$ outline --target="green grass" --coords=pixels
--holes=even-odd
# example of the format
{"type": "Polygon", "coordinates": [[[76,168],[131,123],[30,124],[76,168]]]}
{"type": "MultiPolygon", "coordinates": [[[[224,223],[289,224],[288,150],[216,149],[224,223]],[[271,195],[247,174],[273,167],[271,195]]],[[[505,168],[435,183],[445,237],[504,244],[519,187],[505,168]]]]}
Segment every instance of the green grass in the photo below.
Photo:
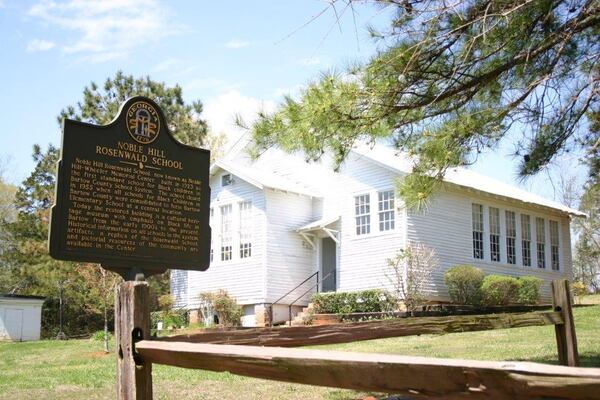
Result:
{"type": "MultiPolygon", "coordinates": [[[[111,399],[115,398],[114,383],[115,354],[103,355],[101,342],[82,340],[73,340],[68,342],[46,341],[19,343],[0,343],[0,399],[111,399]]],[[[337,345],[319,346],[314,348],[350,351],[487,360],[523,360],[550,363],[557,363],[554,327],[546,326],[436,336],[430,335],[375,340],[337,345]]],[[[309,399],[342,400],[362,398],[363,394],[345,390],[282,383],[235,376],[227,373],[216,373],[155,365],[153,371],[155,399],[309,399]]],[[[580,356],[583,366],[600,367],[600,341],[597,336],[600,329],[600,305],[589,307],[578,307],[574,311],[580,356]]]]}
{"type": "Polygon", "coordinates": [[[596,305],[600,304],[600,293],[596,294],[590,294],[582,296],[576,297],[575,302],[575,304],[579,304],[596,305]]]}

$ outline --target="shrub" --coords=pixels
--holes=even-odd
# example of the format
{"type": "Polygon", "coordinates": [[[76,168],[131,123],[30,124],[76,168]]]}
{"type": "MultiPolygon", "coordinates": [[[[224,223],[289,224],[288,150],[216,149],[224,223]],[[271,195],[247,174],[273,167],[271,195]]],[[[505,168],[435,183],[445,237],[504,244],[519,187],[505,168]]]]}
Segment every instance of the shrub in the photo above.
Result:
{"type": "Polygon", "coordinates": [[[517,301],[520,304],[536,304],[539,300],[540,290],[543,280],[539,278],[532,276],[523,276],[518,278],[519,288],[518,286],[517,301]]]}
{"type": "Polygon", "coordinates": [[[216,313],[219,320],[219,324],[226,326],[237,326],[241,325],[241,318],[243,314],[243,309],[237,304],[236,300],[229,295],[225,290],[221,289],[216,292],[209,292],[201,293],[199,297],[200,297],[202,303],[208,304],[210,309],[215,313],[216,313]]]}
{"type": "MultiPolygon", "coordinates": [[[[91,341],[104,341],[105,337],[105,333],[104,330],[99,330],[95,332],[94,332],[90,338],[91,341]]],[[[108,341],[111,341],[112,339],[112,335],[109,331],[108,333],[108,341]]]]}
{"type": "Polygon", "coordinates": [[[151,330],[156,330],[159,322],[163,323],[163,329],[174,328],[180,328],[187,325],[188,319],[187,310],[182,308],[180,309],[172,309],[164,311],[156,311],[150,313],[151,325],[151,330]]]}
{"type": "Polygon", "coordinates": [[[483,301],[484,305],[494,306],[495,305],[507,305],[516,300],[519,287],[519,280],[513,277],[498,275],[489,275],[484,278],[481,288],[483,301]]]}
{"type": "Polygon", "coordinates": [[[168,311],[172,309],[174,304],[174,299],[172,295],[170,294],[165,294],[160,296],[159,295],[158,301],[159,309],[162,311],[168,311]]]}
{"type": "Polygon", "coordinates": [[[363,291],[351,292],[318,293],[312,296],[311,301],[313,303],[316,313],[327,313],[342,314],[393,311],[397,304],[397,299],[392,295],[386,291],[379,289],[372,289],[363,291]]]}
{"type": "Polygon", "coordinates": [[[587,289],[584,283],[580,281],[578,281],[571,284],[571,292],[572,290],[574,296],[581,297],[586,295],[587,293],[587,289]]]}
{"type": "Polygon", "coordinates": [[[481,287],[484,277],[484,276],[481,270],[470,265],[458,265],[449,269],[444,275],[444,281],[448,289],[449,295],[452,301],[455,303],[463,305],[476,305],[480,303],[481,297],[481,287]]]}
{"type": "Polygon", "coordinates": [[[420,305],[424,303],[426,298],[426,287],[430,280],[433,271],[437,269],[438,261],[434,250],[421,243],[408,243],[405,249],[399,250],[393,257],[386,260],[387,266],[385,275],[390,282],[397,298],[402,301],[409,311],[414,310],[420,305]]]}

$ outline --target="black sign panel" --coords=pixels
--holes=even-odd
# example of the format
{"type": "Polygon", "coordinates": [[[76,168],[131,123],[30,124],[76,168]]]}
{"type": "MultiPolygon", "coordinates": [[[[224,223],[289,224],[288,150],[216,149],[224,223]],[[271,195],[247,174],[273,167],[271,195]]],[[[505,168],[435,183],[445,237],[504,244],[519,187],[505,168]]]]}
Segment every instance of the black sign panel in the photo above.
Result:
{"type": "Polygon", "coordinates": [[[196,270],[208,269],[210,248],[209,205],[210,200],[209,175],[210,151],[182,145],[172,137],[162,112],[156,103],[144,97],[134,97],[122,105],[118,115],[109,125],[99,126],[67,119],[64,121],[61,153],[58,169],[56,200],[52,210],[49,245],[51,256],[57,259],[101,263],[103,267],[118,272],[129,280],[137,273],[154,274],[170,268],[196,270]]]}

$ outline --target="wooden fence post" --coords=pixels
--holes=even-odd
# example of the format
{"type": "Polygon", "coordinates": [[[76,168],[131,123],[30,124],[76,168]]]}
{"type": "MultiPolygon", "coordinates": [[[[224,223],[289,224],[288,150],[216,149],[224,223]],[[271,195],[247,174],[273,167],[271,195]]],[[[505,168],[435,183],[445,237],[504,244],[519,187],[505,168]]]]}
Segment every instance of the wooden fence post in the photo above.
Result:
{"type": "Polygon", "coordinates": [[[143,281],[125,281],[118,286],[116,291],[115,314],[115,328],[117,363],[117,400],[152,400],[152,385],[151,364],[142,360],[135,350],[135,343],[141,340],[150,340],[149,290],[147,282],[143,281]]]}
{"type": "Polygon", "coordinates": [[[579,360],[577,346],[577,342],[572,310],[570,289],[568,280],[562,279],[552,281],[552,294],[554,311],[558,311],[562,313],[564,324],[555,324],[555,331],[558,351],[559,361],[560,365],[573,366],[579,366],[579,360]]]}

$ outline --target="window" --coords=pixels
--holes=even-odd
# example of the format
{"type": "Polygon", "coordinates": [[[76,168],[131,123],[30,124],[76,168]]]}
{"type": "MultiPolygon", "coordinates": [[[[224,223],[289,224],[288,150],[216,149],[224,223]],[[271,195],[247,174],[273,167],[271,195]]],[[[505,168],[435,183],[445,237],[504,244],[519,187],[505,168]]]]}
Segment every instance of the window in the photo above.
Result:
{"type": "Polygon", "coordinates": [[[228,186],[232,184],[233,180],[232,179],[231,174],[223,174],[221,178],[221,183],[222,187],[228,186]]]}
{"type": "Polygon", "coordinates": [[[239,246],[240,258],[247,258],[251,256],[252,248],[252,201],[246,201],[239,204],[240,218],[239,241],[239,246]]]}
{"type": "Polygon", "coordinates": [[[355,197],[355,208],[356,230],[356,234],[359,235],[370,234],[370,194],[363,194],[355,197]]]}
{"type": "MultiPolygon", "coordinates": [[[[214,257],[214,235],[215,234],[211,234],[210,251],[210,261],[212,264],[214,257]]],[[[211,227],[211,229],[214,225],[213,226],[214,216],[214,208],[211,207],[210,210],[209,224],[211,227]]],[[[214,229],[213,232],[214,233],[214,229]]]]}
{"type": "Polygon", "coordinates": [[[538,268],[546,268],[545,251],[545,230],[544,219],[537,217],[536,220],[536,231],[537,253],[537,264],[538,268]]]}
{"type": "Polygon", "coordinates": [[[224,206],[221,206],[221,261],[228,261],[232,259],[232,234],[231,230],[232,220],[232,204],[224,206]]]}
{"type": "Polygon", "coordinates": [[[472,204],[472,218],[473,240],[473,254],[474,258],[479,259],[484,259],[483,240],[484,231],[483,210],[483,206],[480,204],[472,204]]]}
{"type": "Polygon", "coordinates": [[[551,266],[552,270],[558,271],[560,269],[559,252],[559,229],[557,221],[549,221],[550,236],[551,252],[551,266]]]}
{"type": "Polygon", "coordinates": [[[531,266],[531,227],[530,216],[525,214],[521,214],[521,220],[522,252],[522,262],[524,266],[531,266]]]}
{"type": "Polygon", "coordinates": [[[395,227],[394,195],[394,190],[389,190],[391,191],[378,192],[378,200],[379,222],[379,230],[384,231],[393,230],[395,227]]]}
{"type": "Polygon", "coordinates": [[[500,214],[498,208],[490,207],[489,210],[490,237],[490,248],[491,260],[496,262],[500,262],[500,214]]]}
{"type": "Polygon", "coordinates": [[[516,264],[516,222],[515,213],[511,211],[505,211],[506,229],[506,239],[507,263],[512,264],[516,264]]]}

